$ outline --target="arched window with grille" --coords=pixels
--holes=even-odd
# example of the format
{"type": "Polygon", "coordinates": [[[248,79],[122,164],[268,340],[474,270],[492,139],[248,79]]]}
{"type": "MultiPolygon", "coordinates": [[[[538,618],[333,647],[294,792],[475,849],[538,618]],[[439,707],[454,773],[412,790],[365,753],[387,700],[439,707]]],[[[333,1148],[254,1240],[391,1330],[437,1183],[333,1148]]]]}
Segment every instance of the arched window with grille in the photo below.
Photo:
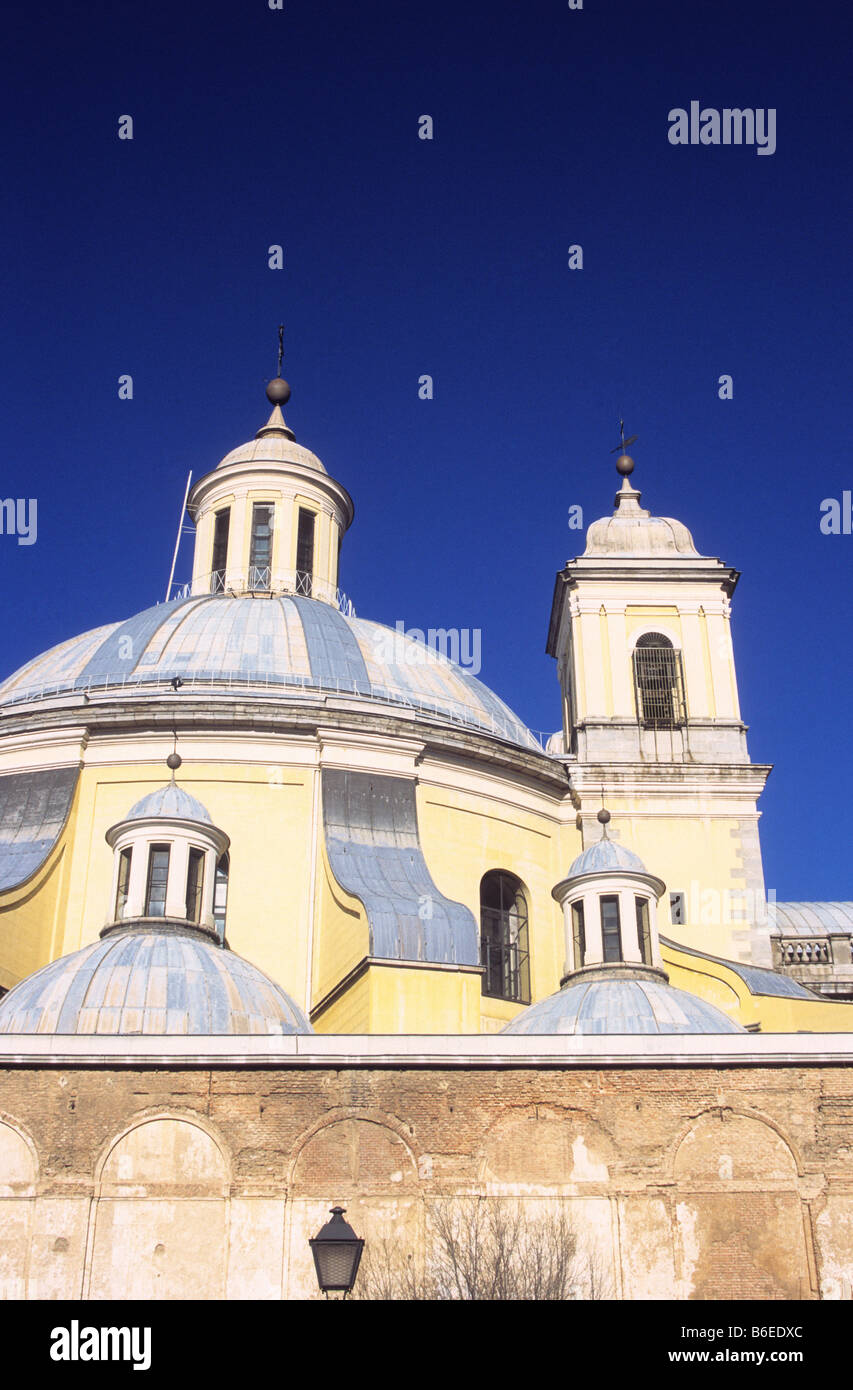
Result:
{"type": "Polygon", "coordinates": [[[484,967],[482,982],[483,994],[522,1003],[530,1003],[530,986],[527,901],[522,884],[514,875],[501,871],[490,871],[483,877],[480,888],[481,962],[484,967]]]}
{"type": "Polygon", "coordinates": [[[634,678],[638,722],[649,729],[673,729],[682,727],[686,722],[686,707],[681,653],[674,648],[671,640],[661,633],[651,632],[639,637],[633,656],[634,678]]]}

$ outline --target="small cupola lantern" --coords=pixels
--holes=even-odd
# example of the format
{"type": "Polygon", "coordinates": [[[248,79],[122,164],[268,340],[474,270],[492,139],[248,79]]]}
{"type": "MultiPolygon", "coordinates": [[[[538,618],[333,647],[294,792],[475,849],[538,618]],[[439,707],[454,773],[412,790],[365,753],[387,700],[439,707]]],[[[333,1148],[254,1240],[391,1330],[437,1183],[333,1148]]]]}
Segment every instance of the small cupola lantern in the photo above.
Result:
{"type": "Polygon", "coordinates": [[[657,922],[657,904],[665,889],[665,882],[648,872],[642,861],[635,853],[608,837],[607,830],[611,817],[606,808],[597,813],[602,829],[602,839],[587,849],[572,863],[568,875],[552,889],[552,895],[563,907],[566,939],[565,980],[580,973],[649,972],[666,980],[661,958],[657,922]]]}
{"type": "Polygon", "coordinates": [[[156,920],[197,927],[218,936],[214,913],[217,870],[228,850],[230,838],[213,824],[206,807],[176,784],[174,775],[182,760],[175,751],[166,761],[172,772],[172,781],[136,802],[124,819],[111,827],[105,835],[115,857],[112,889],[107,926],[125,924],[130,920],[156,920]]]}

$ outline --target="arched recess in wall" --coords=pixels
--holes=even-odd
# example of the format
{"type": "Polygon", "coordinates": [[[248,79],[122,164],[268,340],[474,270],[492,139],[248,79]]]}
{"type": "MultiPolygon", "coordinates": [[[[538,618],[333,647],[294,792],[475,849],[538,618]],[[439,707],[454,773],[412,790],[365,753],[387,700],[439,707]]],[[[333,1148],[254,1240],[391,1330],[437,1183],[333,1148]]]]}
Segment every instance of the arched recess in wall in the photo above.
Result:
{"type": "Polygon", "coordinates": [[[21,1299],[27,1297],[26,1275],[31,1234],[33,1203],[38,1181],[38,1160],[34,1143],[10,1120],[3,1116],[0,1120],[0,1300],[21,1299]]]}
{"type": "Polygon", "coordinates": [[[603,1127],[582,1109],[533,1105],[517,1108],[502,1116],[486,1133],[479,1154],[477,1187],[488,1199],[505,1206],[510,1226],[516,1212],[536,1230],[545,1250],[562,1238],[566,1226],[575,1240],[575,1278],[582,1297],[616,1297],[620,1291],[617,1266],[615,1216],[612,1193],[612,1173],[619,1159],[613,1142],[603,1127]]]}
{"type": "Polygon", "coordinates": [[[87,1276],[87,1297],[121,1299],[217,1299],[225,1296],[229,1172],[222,1146],[198,1120],[184,1115],[160,1115],[141,1118],[111,1143],[96,1172],[96,1193],[87,1276]]]}
{"type": "Polygon", "coordinates": [[[417,1252],[423,1239],[423,1215],[417,1159],[400,1123],[383,1113],[353,1109],[333,1114],[311,1128],[296,1146],[291,1167],[290,1198],[288,1208],[286,1298],[316,1296],[316,1277],[308,1242],[328,1219],[331,1206],[344,1205],[349,1223],[368,1243],[373,1260],[393,1259],[400,1250],[417,1252]]]}
{"type": "Polygon", "coordinates": [[[760,1117],[738,1114],[722,1106],[693,1119],[674,1147],[671,1169],[675,1182],[675,1240],[677,1271],[683,1283],[683,1295],[696,1299],[802,1299],[814,1296],[803,1207],[798,1188],[798,1163],[791,1145],[775,1127],[760,1117]]]}

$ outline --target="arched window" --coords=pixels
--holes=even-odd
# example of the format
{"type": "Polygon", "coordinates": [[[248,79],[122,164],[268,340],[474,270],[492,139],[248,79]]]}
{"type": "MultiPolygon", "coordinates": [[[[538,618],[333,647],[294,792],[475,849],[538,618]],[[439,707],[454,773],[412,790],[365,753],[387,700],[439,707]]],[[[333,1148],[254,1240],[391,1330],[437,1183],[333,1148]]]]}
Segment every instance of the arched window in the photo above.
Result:
{"type": "Polygon", "coordinates": [[[225,925],[228,889],[228,879],[230,863],[228,852],[222,855],[217,864],[215,879],[213,912],[216,931],[223,941],[225,937],[225,925]]]}
{"type": "Polygon", "coordinates": [[[149,854],[144,914],[148,917],[164,917],[165,912],[170,855],[170,845],[154,845],[150,847],[149,854]]]}
{"type": "Polygon", "coordinates": [[[189,849],[186,897],[186,917],[189,922],[196,923],[200,922],[204,881],[204,862],[205,856],[203,851],[195,847],[189,849]]]}
{"type": "Polygon", "coordinates": [[[681,653],[675,650],[671,641],[661,633],[651,632],[639,637],[633,656],[635,689],[638,721],[645,727],[657,729],[672,729],[682,727],[686,722],[686,711],[681,653]]]}
{"type": "Polygon", "coordinates": [[[122,850],[119,858],[116,899],[114,916],[116,921],[121,920],[125,915],[129,894],[129,884],[132,854],[132,848],[128,847],[122,850]]]}
{"type": "Polygon", "coordinates": [[[651,966],[652,960],[651,937],[649,919],[649,903],[647,899],[636,896],[635,900],[638,946],[642,962],[646,965],[651,966]]]}
{"type": "Polygon", "coordinates": [[[527,903],[520,881],[512,875],[501,871],[491,871],[482,878],[480,892],[481,939],[481,962],[485,968],[482,980],[482,994],[523,1003],[530,1002],[528,927],[527,903]]]}

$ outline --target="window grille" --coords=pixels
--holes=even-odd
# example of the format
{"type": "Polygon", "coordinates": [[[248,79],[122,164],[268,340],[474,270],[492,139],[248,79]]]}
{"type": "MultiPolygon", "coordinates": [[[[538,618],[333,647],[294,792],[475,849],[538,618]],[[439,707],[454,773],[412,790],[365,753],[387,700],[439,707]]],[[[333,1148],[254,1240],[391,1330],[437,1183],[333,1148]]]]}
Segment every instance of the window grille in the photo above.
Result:
{"type": "Polygon", "coordinates": [[[675,650],[667,638],[657,632],[640,637],[633,655],[634,682],[638,720],[644,727],[658,729],[675,729],[686,725],[686,708],[681,653],[675,650]]]}
{"type": "Polygon", "coordinates": [[[268,590],[270,586],[270,570],[272,555],[273,506],[268,504],[254,504],[253,508],[249,571],[249,587],[254,590],[268,590]]]}
{"type": "Polygon", "coordinates": [[[484,967],[482,994],[522,1003],[530,1003],[528,931],[528,916],[526,900],[519,880],[512,875],[498,871],[493,871],[485,875],[481,883],[481,962],[484,967]]]}

